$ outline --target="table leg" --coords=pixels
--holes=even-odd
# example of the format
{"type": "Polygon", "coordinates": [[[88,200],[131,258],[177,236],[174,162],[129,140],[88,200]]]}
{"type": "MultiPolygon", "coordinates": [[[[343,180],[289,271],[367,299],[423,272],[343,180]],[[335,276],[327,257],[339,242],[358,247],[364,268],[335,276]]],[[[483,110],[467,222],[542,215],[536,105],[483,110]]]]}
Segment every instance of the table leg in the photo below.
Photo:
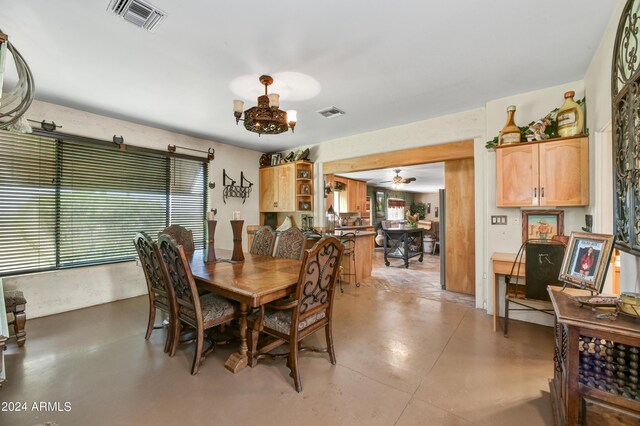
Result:
{"type": "Polygon", "coordinates": [[[499,282],[499,278],[498,274],[494,274],[494,295],[493,318],[493,332],[497,331],[498,311],[499,307],[498,304],[499,282]]]}
{"type": "Polygon", "coordinates": [[[240,338],[241,342],[239,351],[232,354],[227,360],[225,364],[225,368],[233,373],[237,373],[248,365],[248,358],[247,351],[248,353],[247,336],[247,320],[248,308],[247,304],[241,303],[240,306],[239,318],[240,324],[240,338]]]}

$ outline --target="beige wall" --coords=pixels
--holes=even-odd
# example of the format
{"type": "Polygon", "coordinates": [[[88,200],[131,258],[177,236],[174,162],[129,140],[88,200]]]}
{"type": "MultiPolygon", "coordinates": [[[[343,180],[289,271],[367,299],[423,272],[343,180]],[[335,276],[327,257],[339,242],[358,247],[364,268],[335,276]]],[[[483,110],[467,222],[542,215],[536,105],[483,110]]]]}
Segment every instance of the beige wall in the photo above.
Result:
{"type": "MultiPolygon", "coordinates": [[[[232,249],[232,235],[229,221],[233,211],[240,211],[246,225],[259,223],[258,202],[259,187],[258,166],[261,153],[216,142],[192,137],[48,103],[35,101],[25,116],[35,120],[53,121],[62,126],[62,132],[105,140],[111,140],[114,134],[123,136],[127,144],[161,150],[172,144],[206,151],[210,147],[215,149],[215,159],[209,165],[209,180],[216,183],[215,189],[209,190],[209,208],[218,208],[218,224],[216,232],[216,247],[232,249]],[[228,174],[239,182],[240,170],[254,185],[254,189],[244,205],[241,199],[232,198],[223,203],[222,170],[226,166],[228,174]]],[[[146,286],[142,270],[133,261],[117,264],[87,267],[3,278],[4,288],[19,288],[24,291],[28,301],[28,318],[43,316],[145,294],[146,286]]],[[[194,155],[189,150],[182,153],[194,155]]],[[[246,248],[246,237],[242,243],[246,248]]]]}
{"type": "Polygon", "coordinates": [[[427,204],[431,204],[430,213],[426,213],[425,218],[426,220],[439,221],[440,219],[440,211],[437,219],[435,216],[435,208],[437,207],[439,208],[439,192],[434,192],[432,193],[424,193],[416,194],[414,200],[415,203],[420,202],[427,204]]]}

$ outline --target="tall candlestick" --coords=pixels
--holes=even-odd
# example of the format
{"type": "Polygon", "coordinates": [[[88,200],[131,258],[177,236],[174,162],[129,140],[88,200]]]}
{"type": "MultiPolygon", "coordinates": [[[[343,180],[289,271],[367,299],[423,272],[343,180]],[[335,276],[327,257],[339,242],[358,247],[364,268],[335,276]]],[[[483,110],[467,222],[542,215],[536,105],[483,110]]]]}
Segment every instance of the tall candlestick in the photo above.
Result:
{"type": "Polygon", "coordinates": [[[207,220],[207,229],[208,233],[207,238],[207,250],[206,263],[216,262],[217,260],[215,252],[215,232],[217,221],[215,220],[207,220]]]}
{"type": "Polygon", "coordinates": [[[244,257],[242,249],[242,238],[243,220],[230,220],[233,233],[233,251],[231,261],[244,261],[244,257]]]}

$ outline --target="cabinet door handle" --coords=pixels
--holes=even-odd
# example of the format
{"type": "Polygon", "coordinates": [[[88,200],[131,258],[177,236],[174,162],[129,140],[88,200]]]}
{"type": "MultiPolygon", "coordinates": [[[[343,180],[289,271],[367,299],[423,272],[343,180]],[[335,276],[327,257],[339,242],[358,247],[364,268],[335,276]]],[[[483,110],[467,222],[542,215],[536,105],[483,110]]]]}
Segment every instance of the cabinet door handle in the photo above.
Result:
{"type": "Polygon", "coordinates": [[[544,187],[541,187],[541,197],[544,197],[544,187]]]}
{"type": "Polygon", "coordinates": [[[537,198],[537,188],[534,188],[534,193],[533,197],[536,198],[537,198]]]}

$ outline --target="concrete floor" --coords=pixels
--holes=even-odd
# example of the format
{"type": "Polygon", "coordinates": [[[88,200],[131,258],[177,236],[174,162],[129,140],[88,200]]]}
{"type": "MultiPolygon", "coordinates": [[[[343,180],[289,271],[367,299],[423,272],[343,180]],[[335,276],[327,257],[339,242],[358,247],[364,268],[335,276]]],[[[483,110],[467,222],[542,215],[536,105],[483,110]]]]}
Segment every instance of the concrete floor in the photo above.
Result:
{"type": "MultiPolygon", "coordinates": [[[[147,313],[147,299],[140,297],[28,321],[26,346],[19,350],[12,340],[6,353],[8,379],[0,393],[1,402],[27,402],[27,412],[7,412],[4,404],[0,413],[0,425],[31,425],[54,422],[60,425],[241,425],[314,425],[548,425],[553,423],[546,379],[553,374],[553,337],[551,328],[513,321],[509,339],[492,332],[492,317],[467,305],[365,286],[346,286],[344,294],[336,294],[334,335],[338,365],[332,366],[324,354],[303,353],[299,358],[304,392],[296,393],[283,360],[262,362],[235,375],[223,369],[224,362],[234,348],[219,347],[205,360],[197,377],[189,374],[193,345],[181,348],[173,359],[163,354],[164,330],[155,330],[150,341],[143,340],[147,313]],[[62,410],[68,402],[69,411],[34,411],[33,402],[58,402],[62,410]]],[[[312,336],[309,343],[321,346],[323,338],[312,336]]]]}

